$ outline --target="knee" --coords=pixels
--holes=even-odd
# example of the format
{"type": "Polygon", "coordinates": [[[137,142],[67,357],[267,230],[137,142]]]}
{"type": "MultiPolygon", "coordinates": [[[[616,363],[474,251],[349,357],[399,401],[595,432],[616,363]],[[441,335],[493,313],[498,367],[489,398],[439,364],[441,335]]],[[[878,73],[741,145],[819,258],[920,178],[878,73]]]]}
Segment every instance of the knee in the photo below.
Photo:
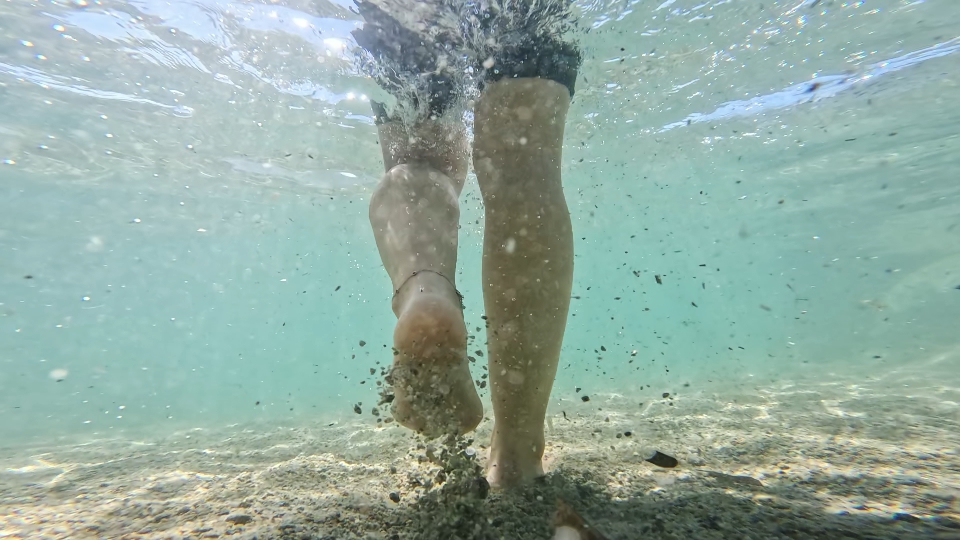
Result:
{"type": "Polygon", "coordinates": [[[423,167],[409,164],[401,164],[393,167],[386,172],[381,180],[380,187],[401,186],[415,182],[417,177],[424,176],[423,167]]]}
{"type": "Polygon", "coordinates": [[[401,164],[393,167],[385,173],[375,191],[371,200],[371,205],[376,206],[388,199],[397,199],[410,200],[424,197],[435,198],[434,193],[439,192],[455,201],[457,197],[452,180],[446,175],[430,166],[418,164],[401,164]]]}

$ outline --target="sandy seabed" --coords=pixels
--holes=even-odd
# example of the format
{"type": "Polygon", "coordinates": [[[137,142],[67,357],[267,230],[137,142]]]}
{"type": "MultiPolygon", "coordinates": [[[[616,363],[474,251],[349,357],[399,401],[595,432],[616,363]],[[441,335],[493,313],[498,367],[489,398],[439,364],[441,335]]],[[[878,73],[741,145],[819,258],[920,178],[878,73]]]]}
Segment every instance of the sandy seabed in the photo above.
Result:
{"type": "Polygon", "coordinates": [[[538,483],[510,492],[487,491],[480,478],[491,422],[485,420],[477,434],[453,447],[421,441],[399,426],[376,427],[369,415],[357,416],[355,422],[291,427],[249,425],[166,433],[147,440],[107,439],[60,446],[0,449],[0,538],[235,539],[549,539],[558,498],[568,503],[608,539],[907,539],[960,538],[960,389],[933,378],[905,385],[902,378],[847,381],[836,375],[827,381],[784,380],[698,390],[695,386],[645,403],[616,394],[593,394],[589,403],[562,400],[548,418],[546,463],[550,473],[538,483]],[[642,454],[654,447],[681,460],[676,469],[660,469],[642,460],[642,454]]]}

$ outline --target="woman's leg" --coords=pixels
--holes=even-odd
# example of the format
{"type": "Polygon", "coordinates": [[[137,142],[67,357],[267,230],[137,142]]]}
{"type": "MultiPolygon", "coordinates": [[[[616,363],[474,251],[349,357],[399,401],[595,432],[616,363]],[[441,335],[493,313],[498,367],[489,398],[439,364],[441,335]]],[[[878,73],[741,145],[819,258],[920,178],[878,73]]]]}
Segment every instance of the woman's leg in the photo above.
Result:
{"type": "Polygon", "coordinates": [[[460,299],[455,284],[459,212],[458,198],[466,175],[466,135],[462,123],[446,124],[433,120],[426,120],[409,129],[397,122],[385,122],[378,127],[386,171],[371,200],[370,220],[383,263],[393,283],[393,309],[398,318],[394,333],[394,356],[391,380],[394,392],[392,412],[400,424],[430,436],[474,430],[482,417],[482,406],[471,377],[466,357],[466,332],[460,299]]]}
{"type": "MultiPolygon", "coordinates": [[[[466,358],[466,331],[459,295],[455,287],[459,210],[458,200],[467,171],[467,149],[465,128],[460,120],[448,123],[438,120],[456,101],[458,71],[450,64],[455,47],[445,35],[430,37],[416,26],[410,28],[374,2],[357,0],[357,9],[366,22],[352,34],[368,54],[374,68],[370,75],[387,91],[395,95],[402,110],[419,120],[402,122],[390,119],[381,105],[373,103],[386,172],[371,200],[370,219],[381,258],[396,291],[392,307],[398,319],[394,332],[394,359],[389,381],[393,387],[392,413],[400,424],[430,436],[471,431],[482,419],[482,406],[471,377],[466,358]]],[[[440,9],[441,5],[417,4],[422,12],[399,14],[408,24],[440,9]]]]}
{"type": "Polygon", "coordinates": [[[543,474],[544,418],[558,363],[567,318],[573,275],[573,241],[570,217],[562,189],[560,169],[565,118],[571,100],[569,87],[544,77],[504,78],[485,87],[475,109],[474,165],[485,204],[485,228],[482,277],[487,322],[490,379],[495,420],[488,475],[491,485],[511,486],[543,474]]]}

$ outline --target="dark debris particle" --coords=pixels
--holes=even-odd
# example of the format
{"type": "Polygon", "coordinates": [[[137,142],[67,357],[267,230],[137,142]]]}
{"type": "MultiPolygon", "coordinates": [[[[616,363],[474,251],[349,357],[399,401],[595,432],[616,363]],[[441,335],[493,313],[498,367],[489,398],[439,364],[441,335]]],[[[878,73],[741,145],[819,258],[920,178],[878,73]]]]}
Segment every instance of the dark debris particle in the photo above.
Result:
{"type": "Polygon", "coordinates": [[[362,347],[363,347],[367,344],[366,343],[364,340],[360,340],[359,342],[359,346],[362,347]]]}
{"type": "Polygon", "coordinates": [[[662,286],[662,279],[660,275],[658,274],[654,276],[657,284],[661,284],[662,286]]]}
{"type": "Polygon", "coordinates": [[[902,521],[912,523],[917,523],[923,520],[911,514],[907,513],[895,513],[893,516],[893,520],[898,521],[902,521]]]}
{"type": "Polygon", "coordinates": [[[260,401],[256,401],[255,404],[255,406],[259,406],[260,405],[260,401]]]}
{"type": "Polygon", "coordinates": [[[484,355],[482,351],[482,350],[477,349],[475,352],[476,356],[481,357],[485,356],[484,355]]]}
{"type": "Polygon", "coordinates": [[[473,486],[475,493],[480,499],[484,499],[488,496],[490,489],[490,483],[483,477],[479,477],[473,480],[473,486]]]}
{"type": "Polygon", "coordinates": [[[397,492],[391,492],[389,495],[390,500],[394,502],[395,503],[399,503],[401,498],[399,493],[397,492]]]}
{"type": "Polygon", "coordinates": [[[357,404],[353,406],[353,409],[356,414],[362,414],[362,410],[360,404],[357,404]]]}
{"type": "Polygon", "coordinates": [[[626,437],[630,437],[632,436],[632,432],[630,431],[626,431],[622,434],[626,437]]]}
{"type": "Polygon", "coordinates": [[[664,399],[669,398],[670,394],[669,392],[664,392],[662,395],[662,396],[664,399]]]}
{"type": "Polygon", "coordinates": [[[242,525],[250,523],[254,520],[252,517],[248,515],[238,514],[240,515],[231,515],[225,518],[226,521],[236,525],[242,525]]]}
{"type": "MultiPolygon", "coordinates": [[[[24,279],[33,279],[33,276],[28,274],[24,276],[24,279]]],[[[960,288],[959,286],[958,288],[960,288]]]]}
{"type": "Polygon", "coordinates": [[[583,389],[580,387],[575,387],[575,392],[578,393],[583,389]]]}
{"type": "Polygon", "coordinates": [[[662,453],[657,451],[650,457],[645,460],[657,466],[665,468],[675,468],[679,463],[677,459],[671,456],[662,453]]]}
{"type": "Polygon", "coordinates": [[[606,350],[605,346],[601,345],[600,350],[605,352],[606,350]]]}
{"type": "Polygon", "coordinates": [[[334,292],[339,291],[341,287],[339,284],[335,289],[334,292]]]}
{"type": "Polygon", "coordinates": [[[590,401],[590,397],[587,395],[583,395],[585,396],[581,396],[581,400],[582,402],[586,402],[590,401]]]}

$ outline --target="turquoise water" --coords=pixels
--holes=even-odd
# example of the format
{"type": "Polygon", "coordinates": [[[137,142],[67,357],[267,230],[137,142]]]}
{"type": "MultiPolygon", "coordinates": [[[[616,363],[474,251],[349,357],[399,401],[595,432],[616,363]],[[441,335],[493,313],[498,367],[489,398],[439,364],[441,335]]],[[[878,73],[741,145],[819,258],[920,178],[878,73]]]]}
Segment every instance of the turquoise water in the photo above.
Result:
{"type": "MultiPolygon", "coordinates": [[[[130,1],[37,3],[17,0],[0,4],[0,442],[9,447],[261,422],[289,425],[354,421],[353,403],[376,403],[376,380],[369,368],[391,361],[391,287],[370,232],[366,206],[383,170],[368,101],[383,94],[355,68],[349,31],[359,24],[349,2],[130,1]]],[[[792,378],[862,381],[898,372],[944,391],[936,416],[946,426],[957,426],[960,367],[960,135],[960,3],[952,1],[645,1],[579,3],[585,59],[567,126],[563,173],[576,239],[574,298],[553,400],[578,403],[575,387],[651,400],[665,392],[712,392],[792,378]]],[[[483,211],[472,173],[462,197],[458,283],[465,296],[468,329],[483,328],[479,281],[483,211]]]]}

